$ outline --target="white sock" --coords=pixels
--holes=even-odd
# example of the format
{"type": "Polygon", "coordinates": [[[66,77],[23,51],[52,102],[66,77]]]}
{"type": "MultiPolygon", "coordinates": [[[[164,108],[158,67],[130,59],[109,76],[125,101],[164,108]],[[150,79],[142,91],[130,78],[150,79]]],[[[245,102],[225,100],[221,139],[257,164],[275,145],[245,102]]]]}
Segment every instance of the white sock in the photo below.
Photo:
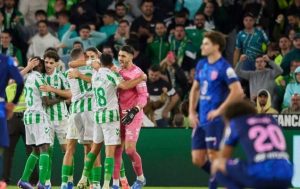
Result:
{"type": "Polygon", "coordinates": [[[86,182],[87,182],[87,177],[83,175],[82,176],[80,180],[82,180],[86,182]]]}
{"type": "Polygon", "coordinates": [[[113,185],[118,186],[119,186],[119,179],[113,179],[113,185]]]}
{"type": "Polygon", "coordinates": [[[68,178],[68,182],[74,183],[73,182],[73,176],[69,176],[68,178]]]}
{"type": "Polygon", "coordinates": [[[51,181],[50,180],[46,180],[45,185],[48,185],[46,186],[51,185],[51,181]]]}
{"type": "Polygon", "coordinates": [[[143,174],[139,176],[137,176],[137,180],[139,180],[143,182],[145,181],[145,178],[143,174]]]}
{"type": "Polygon", "coordinates": [[[105,180],[103,186],[105,188],[109,188],[110,181],[105,180]]]}

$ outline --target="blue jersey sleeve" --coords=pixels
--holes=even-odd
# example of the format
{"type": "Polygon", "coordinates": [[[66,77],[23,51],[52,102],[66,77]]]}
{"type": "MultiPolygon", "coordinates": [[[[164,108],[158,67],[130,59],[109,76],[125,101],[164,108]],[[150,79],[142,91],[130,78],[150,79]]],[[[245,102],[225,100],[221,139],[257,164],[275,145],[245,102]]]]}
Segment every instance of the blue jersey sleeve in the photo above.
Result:
{"type": "Polygon", "coordinates": [[[224,70],[223,68],[223,77],[225,81],[228,86],[233,83],[237,81],[239,81],[239,79],[233,68],[228,64],[227,64],[225,68],[224,70]]]}
{"type": "Polygon", "coordinates": [[[17,85],[16,93],[15,97],[12,102],[15,104],[18,102],[20,96],[21,96],[23,89],[24,85],[23,78],[20,73],[17,67],[15,66],[14,65],[14,60],[10,57],[8,57],[7,61],[9,73],[9,77],[15,81],[17,85]]]}
{"type": "Polygon", "coordinates": [[[239,139],[237,131],[235,128],[234,123],[230,123],[230,131],[229,135],[225,140],[225,144],[231,146],[236,146],[238,142],[239,139]]]}

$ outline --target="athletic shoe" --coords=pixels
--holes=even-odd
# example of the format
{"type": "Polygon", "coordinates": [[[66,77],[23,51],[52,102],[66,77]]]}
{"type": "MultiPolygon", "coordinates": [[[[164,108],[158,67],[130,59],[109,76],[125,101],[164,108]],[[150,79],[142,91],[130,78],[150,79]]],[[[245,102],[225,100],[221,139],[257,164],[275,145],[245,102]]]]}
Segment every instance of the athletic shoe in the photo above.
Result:
{"type": "Polygon", "coordinates": [[[24,189],[33,189],[32,185],[28,182],[27,182],[20,180],[19,180],[17,184],[18,187],[24,189]]]}
{"type": "Polygon", "coordinates": [[[43,185],[39,182],[37,185],[37,188],[40,189],[47,189],[45,185],[43,185]]]}
{"type": "Polygon", "coordinates": [[[100,183],[94,183],[90,185],[90,189],[101,189],[101,187],[100,183]]]}
{"type": "Polygon", "coordinates": [[[67,189],[73,189],[74,185],[73,182],[68,182],[67,185],[67,189]]]}
{"type": "Polygon", "coordinates": [[[120,187],[116,185],[112,185],[111,189],[120,189],[120,187]]]}
{"type": "Polygon", "coordinates": [[[128,183],[127,179],[120,179],[121,184],[121,188],[124,189],[130,189],[130,187],[128,183]]]}
{"type": "Polygon", "coordinates": [[[68,185],[66,183],[62,183],[60,188],[63,189],[68,189],[68,185]]]}
{"type": "Polygon", "coordinates": [[[6,189],[7,187],[7,185],[5,181],[0,181],[0,189],[6,189]]]}
{"type": "Polygon", "coordinates": [[[131,187],[131,189],[140,189],[144,186],[146,185],[146,178],[144,182],[143,182],[139,180],[136,180],[134,183],[131,187]]]}
{"type": "Polygon", "coordinates": [[[80,180],[77,185],[77,188],[80,189],[87,189],[88,187],[87,188],[88,185],[87,180],[83,179],[80,179],[80,180]]]}

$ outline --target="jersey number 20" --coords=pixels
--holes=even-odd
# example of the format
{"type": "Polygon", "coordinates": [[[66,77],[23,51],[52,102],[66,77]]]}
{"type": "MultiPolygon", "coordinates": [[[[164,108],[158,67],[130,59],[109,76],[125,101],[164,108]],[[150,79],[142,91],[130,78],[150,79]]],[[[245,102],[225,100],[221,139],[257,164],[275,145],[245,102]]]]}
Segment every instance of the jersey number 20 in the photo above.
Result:
{"type": "Polygon", "coordinates": [[[253,140],[255,140],[254,143],[254,147],[256,151],[261,153],[273,150],[274,148],[283,151],[286,149],[286,143],[284,137],[280,128],[275,125],[270,124],[266,127],[260,126],[261,125],[252,126],[248,133],[249,138],[253,140]]]}

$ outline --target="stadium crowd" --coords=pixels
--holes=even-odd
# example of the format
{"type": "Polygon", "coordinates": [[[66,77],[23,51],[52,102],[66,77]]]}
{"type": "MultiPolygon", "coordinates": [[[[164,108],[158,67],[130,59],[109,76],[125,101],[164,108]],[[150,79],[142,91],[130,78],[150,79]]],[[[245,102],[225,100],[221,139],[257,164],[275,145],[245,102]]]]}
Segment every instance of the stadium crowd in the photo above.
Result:
{"type": "MultiPolygon", "coordinates": [[[[227,42],[226,49],[223,53],[235,69],[242,82],[243,88],[248,98],[257,104],[257,110],[261,113],[277,113],[300,114],[300,0],[169,0],[42,0],[38,1],[20,0],[0,0],[0,53],[15,57],[15,63],[21,69],[27,66],[27,61],[32,57],[44,57],[45,51],[59,54],[58,67],[63,73],[69,69],[70,53],[73,48],[81,48],[85,50],[91,47],[97,47],[101,53],[112,55],[114,66],[119,66],[117,57],[119,49],[126,44],[132,46],[134,50],[134,64],[141,68],[148,76],[147,84],[149,95],[149,99],[144,111],[147,116],[143,121],[143,126],[172,127],[189,127],[188,114],[188,96],[194,77],[195,67],[201,56],[201,45],[205,32],[214,30],[222,32],[226,37],[227,42]]],[[[21,132],[24,137],[24,127],[10,127],[11,146],[13,150],[21,132]]],[[[22,119],[26,106],[20,102],[15,116],[22,119]]],[[[4,168],[4,179],[9,182],[10,170],[4,168]]],[[[5,166],[10,166],[12,161],[6,158],[5,166]]],[[[10,89],[8,88],[6,97],[10,98],[10,89]]],[[[13,151],[7,150],[8,156],[12,155],[13,151]]],[[[217,73],[210,77],[218,77],[217,73]]]]}

